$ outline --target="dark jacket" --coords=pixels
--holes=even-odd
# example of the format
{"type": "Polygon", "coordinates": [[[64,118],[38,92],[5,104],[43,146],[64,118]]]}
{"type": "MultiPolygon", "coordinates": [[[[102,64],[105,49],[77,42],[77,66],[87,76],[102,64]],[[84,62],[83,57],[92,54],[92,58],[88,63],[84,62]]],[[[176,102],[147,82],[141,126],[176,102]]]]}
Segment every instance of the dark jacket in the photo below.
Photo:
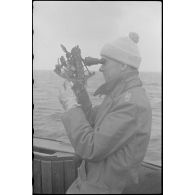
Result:
{"type": "Polygon", "coordinates": [[[76,152],[83,160],[79,169],[78,170],[78,177],[74,183],[72,184],[67,193],[97,193],[110,194],[121,193],[125,186],[128,175],[136,182],[138,181],[138,168],[144,157],[149,142],[151,129],[152,113],[150,104],[145,91],[142,87],[142,83],[139,78],[138,72],[126,72],[121,77],[103,85],[96,91],[96,94],[106,95],[101,105],[100,106],[90,110],[88,118],[84,113],[81,108],[72,108],[63,118],[63,123],[66,129],[69,138],[76,152]]]}

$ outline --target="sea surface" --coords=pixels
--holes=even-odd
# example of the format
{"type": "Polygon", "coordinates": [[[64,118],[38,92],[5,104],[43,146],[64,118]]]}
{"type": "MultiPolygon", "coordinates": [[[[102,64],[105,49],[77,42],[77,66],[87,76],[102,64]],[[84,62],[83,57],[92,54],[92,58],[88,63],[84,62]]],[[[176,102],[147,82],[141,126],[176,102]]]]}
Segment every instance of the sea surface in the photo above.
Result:
{"type": "MultiPolygon", "coordinates": [[[[62,141],[71,144],[66,134],[66,130],[65,130],[60,118],[64,111],[58,100],[59,90],[63,89],[64,80],[58,76],[51,70],[34,70],[33,73],[34,82],[33,89],[33,102],[34,104],[33,117],[34,137],[38,137],[45,138],[62,141]]],[[[146,155],[144,161],[159,165],[161,165],[161,135],[162,131],[161,126],[161,73],[141,72],[140,77],[143,83],[143,87],[146,89],[152,108],[152,129],[150,141],[146,155]]],[[[96,72],[95,76],[89,79],[87,88],[91,100],[93,105],[100,104],[103,99],[98,97],[94,97],[93,93],[104,81],[102,74],[100,72],[96,72]]]]}

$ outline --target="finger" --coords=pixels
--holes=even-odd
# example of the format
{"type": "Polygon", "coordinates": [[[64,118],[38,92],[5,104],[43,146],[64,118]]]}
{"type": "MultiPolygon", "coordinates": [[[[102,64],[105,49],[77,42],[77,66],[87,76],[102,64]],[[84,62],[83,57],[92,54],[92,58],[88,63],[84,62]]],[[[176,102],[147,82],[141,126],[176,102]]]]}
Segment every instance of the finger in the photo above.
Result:
{"type": "Polygon", "coordinates": [[[67,82],[66,85],[67,90],[70,90],[71,88],[70,82],[67,82]]]}
{"type": "Polygon", "coordinates": [[[71,80],[70,85],[71,89],[73,86],[73,82],[71,80]]]}
{"type": "Polygon", "coordinates": [[[67,110],[67,101],[65,101],[60,98],[59,97],[59,101],[62,106],[64,110],[67,110]]]}
{"type": "Polygon", "coordinates": [[[65,100],[59,96],[58,97],[58,98],[60,102],[60,103],[65,104],[67,103],[67,100],[65,100]]]}

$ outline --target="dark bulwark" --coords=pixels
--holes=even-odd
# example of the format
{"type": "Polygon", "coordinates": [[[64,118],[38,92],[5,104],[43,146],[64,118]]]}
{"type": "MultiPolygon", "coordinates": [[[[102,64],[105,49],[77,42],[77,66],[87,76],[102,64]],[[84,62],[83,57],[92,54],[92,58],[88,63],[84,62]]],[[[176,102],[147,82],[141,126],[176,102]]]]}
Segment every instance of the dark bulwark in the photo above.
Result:
{"type": "Polygon", "coordinates": [[[34,193],[43,194],[64,194],[68,188],[77,176],[77,168],[79,164],[75,157],[70,154],[66,154],[68,155],[63,157],[51,156],[44,156],[36,154],[34,157],[33,162],[33,176],[34,180],[33,191],[34,193]]]}
{"type": "MultiPolygon", "coordinates": [[[[38,138],[34,138],[33,141],[33,187],[33,194],[64,194],[68,188],[77,177],[77,169],[81,162],[81,159],[77,157],[74,153],[72,148],[61,142],[38,138]]],[[[158,194],[162,193],[161,188],[161,167],[156,165],[150,164],[142,161],[141,167],[139,171],[140,180],[139,184],[134,184],[129,180],[126,187],[123,192],[123,194],[158,194]]]]}

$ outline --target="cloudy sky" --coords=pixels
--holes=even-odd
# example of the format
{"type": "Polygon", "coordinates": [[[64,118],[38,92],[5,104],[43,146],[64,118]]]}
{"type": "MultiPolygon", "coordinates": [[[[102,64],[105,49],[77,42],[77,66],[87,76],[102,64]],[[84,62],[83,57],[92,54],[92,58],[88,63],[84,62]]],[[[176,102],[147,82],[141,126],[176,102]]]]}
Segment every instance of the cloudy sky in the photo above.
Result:
{"type": "Polygon", "coordinates": [[[142,58],[142,62],[140,67],[140,71],[161,71],[161,3],[158,1],[152,2],[142,1],[138,2],[124,1],[83,1],[79,2],[75,1],[36,1],[32,4],[34,5],[33,14],[33,30],[34,28],[33,45],[34,58],[33,67],[35,69],[53,69],[57,61],[57,58],[64,54],[60,47],[61,43],[65,45],[69,51],[75,45],[80,45],[82,57],[90,56],[100,58],[99,54],[102,46],[106,43],[122,36],[127,36],[131,31],[139,33],[140,39],[138,44],[142,58]]]}

